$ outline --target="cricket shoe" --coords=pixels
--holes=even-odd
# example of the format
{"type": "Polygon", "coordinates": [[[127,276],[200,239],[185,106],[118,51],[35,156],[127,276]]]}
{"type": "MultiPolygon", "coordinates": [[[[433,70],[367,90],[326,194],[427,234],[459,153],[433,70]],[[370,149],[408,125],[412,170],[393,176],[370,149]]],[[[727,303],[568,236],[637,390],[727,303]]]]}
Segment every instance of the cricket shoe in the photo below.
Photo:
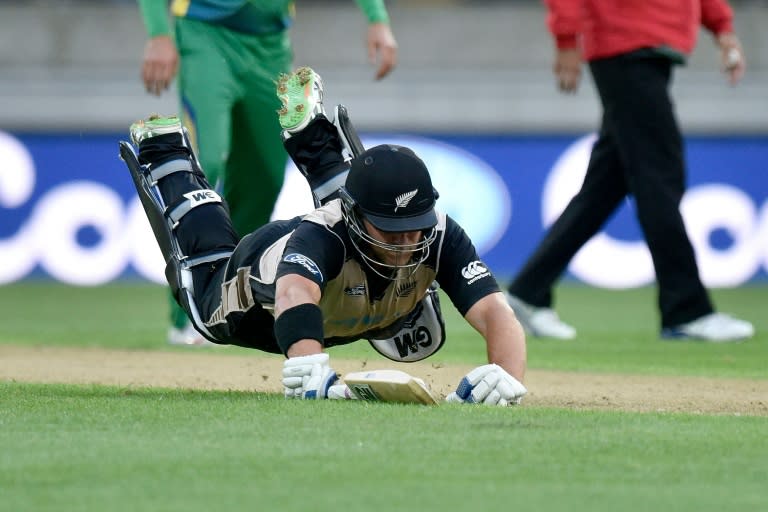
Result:
{"type": "Polygon", "coordinates": [[[729,342],[738,341],[750,338],[754,335],[754,326],[749,322],[735,318],[726,314],[714,312],[679,326],[664,328],[661,333],[661,338],[672,339],[692,339],[713,342],[729,342]]]}
{"type": "Polygon", "coordinates": [[[283,106],[278,110],[279,122],[283,130],[289,134],[298,132],[307,126],[318,115],[325,115],[323,104],[323,86],[321,77],[312,69],[306,66],[299,68],[288,74],[280,74],[277,85],[277,95],[283,106]]]}
{"type": "Polygon", "coordinates": [[[152,114],[145,120],[140,120],[130,126],[129,132],[132,143],[138,147],[142,141],[157,136],[172,133],[180,133],[183,137],[184,133],[180,119],[176,116],[161,116],[157,114],[152,114]]]}
{"type": "Polygon", "coordinates": [[[172,327],[168,328],[167,341],[169,345],[179,346],[200,347],[207,347],[218,346],[207,339],[194,329],[193,325],[189,324],[180,328],[172,327]]]}
{"type": "Polygon", "coordinates": [[[515,296],[505,292],[506,299],[514,311],[518,319],[527,333],[532,336],[565,340],[570,340],[576,337],[576,329],[562,321],[553,309],[544,307],[537,307],[527,303],[515,296]]]}

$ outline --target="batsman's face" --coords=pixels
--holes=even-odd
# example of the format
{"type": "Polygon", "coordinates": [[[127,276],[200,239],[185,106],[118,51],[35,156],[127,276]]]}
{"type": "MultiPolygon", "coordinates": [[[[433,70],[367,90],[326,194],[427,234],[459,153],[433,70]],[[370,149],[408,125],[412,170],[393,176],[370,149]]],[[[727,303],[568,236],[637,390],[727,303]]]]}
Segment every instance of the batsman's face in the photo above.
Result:
{"type": "MultiPolygon", "coordinates": [[[[423,237],[422,231],[394,232],[387,232],[379,230],[364,218],[363,220],[365,228],[370,236],[376,240],[392,246],[413,246],[421,241],[423,237]]],[[[411,250],[390,250],[372,245],[369,245],[369,249],[375,259],[391,266],[402,266],[409,263],[415,251],[411,250]]]]}

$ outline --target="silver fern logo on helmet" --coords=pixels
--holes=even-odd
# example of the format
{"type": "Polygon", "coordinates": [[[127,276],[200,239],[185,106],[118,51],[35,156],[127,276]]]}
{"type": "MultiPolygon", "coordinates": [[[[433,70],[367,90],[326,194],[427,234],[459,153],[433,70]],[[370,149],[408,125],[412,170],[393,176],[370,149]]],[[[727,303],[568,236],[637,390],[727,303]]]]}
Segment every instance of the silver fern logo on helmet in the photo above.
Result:
{"type": "Polygon", "coordinates": [[[405,208],[410,202],[418,193],[418,188],[409,192],[404,193],[400,195],[395,198],[395,207],[394,212],[397,212],[398,208],[405,208]]]}

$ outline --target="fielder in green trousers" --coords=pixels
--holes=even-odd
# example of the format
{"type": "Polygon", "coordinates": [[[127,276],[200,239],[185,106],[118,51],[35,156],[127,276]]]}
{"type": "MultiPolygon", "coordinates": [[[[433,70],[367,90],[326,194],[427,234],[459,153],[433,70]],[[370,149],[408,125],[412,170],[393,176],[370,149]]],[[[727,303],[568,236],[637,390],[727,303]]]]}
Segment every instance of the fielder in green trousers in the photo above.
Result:
{"type": "MultiPolygon", "coordinates": [[[[287,157],[280,138],[280,127],[276,113],[281,104],[274,93],[275,84],[280,74],[290,72],[294,53],[287,33],[295,14],[294,1],[287,0],[172,0],[169,7],[167,0],[138,0],[148,39],[144,50],[142,78],[148,92],[159,96],[177,78],[180,114],[208,179],[225,196],[234,227],[241,236],[268,222],[283,182],[287,157]]],[[[367,51],[370,60],[377,66],[376,79],[384,78],[397,63],[397,44],[389,26],[389,18],[383,0],[356,0],[368,23],[367,51]]],[[[208,342],[190,326],[186,316],[171,297],[171,325],[168,331],[168,343],[180,345],[200,345],[208,342]]]]}

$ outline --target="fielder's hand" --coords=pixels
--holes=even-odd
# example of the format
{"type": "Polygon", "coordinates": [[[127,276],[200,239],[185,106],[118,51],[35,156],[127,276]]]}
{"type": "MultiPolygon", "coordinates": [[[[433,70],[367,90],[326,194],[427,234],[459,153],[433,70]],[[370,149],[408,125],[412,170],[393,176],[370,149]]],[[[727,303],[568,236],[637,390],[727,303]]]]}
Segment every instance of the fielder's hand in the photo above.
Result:
{"type": "Polygon", "coordinates": [[[561,49],[557,51],[553,68],[559,89],[563,92],[568,93],[575,93],[579,86],[581,78],[582,62],[582,57],[580,49],[576,48],[570,48],[566,49],[561,49]]]}
{"type": "Polygon", "coordinates": [[[727,75],[731,85],[735,85],[743,78],[746,68],[746,61],[742,46],[737,36],[733,33],[722,33],[717,36],[716,40],[720,48],[722,69],[727,75]]]}
{"type": "Polygon", "coordinates": [[[527,392],[525,386],[499,366],[495,364],[487,364],[474,369],[462,378],[456,390],[446,397],[446,401],[464,403],[480,403],[491,405],[505,406],[518,404],[527,392]]]}
{"type": "Polygon", "coordinates": [[[142,65],[142,79],[148,92],[158,96],[165,90],[168,89],[178,70],[179,62],[179,56],[173,39],[167,35],[161,35],[150,38],[145,44],[144,55],[142,65]]]}
{"type": "Polygon", "coordinates": [[[328,398],[328,392],[332,384],[338,380],[338,375],[329,365],[329,357],[327,353],[316,354],[289,358],[284,362],[283,377],[284,390],[286,398],[315,399],[323,399],[328,398]]]}

